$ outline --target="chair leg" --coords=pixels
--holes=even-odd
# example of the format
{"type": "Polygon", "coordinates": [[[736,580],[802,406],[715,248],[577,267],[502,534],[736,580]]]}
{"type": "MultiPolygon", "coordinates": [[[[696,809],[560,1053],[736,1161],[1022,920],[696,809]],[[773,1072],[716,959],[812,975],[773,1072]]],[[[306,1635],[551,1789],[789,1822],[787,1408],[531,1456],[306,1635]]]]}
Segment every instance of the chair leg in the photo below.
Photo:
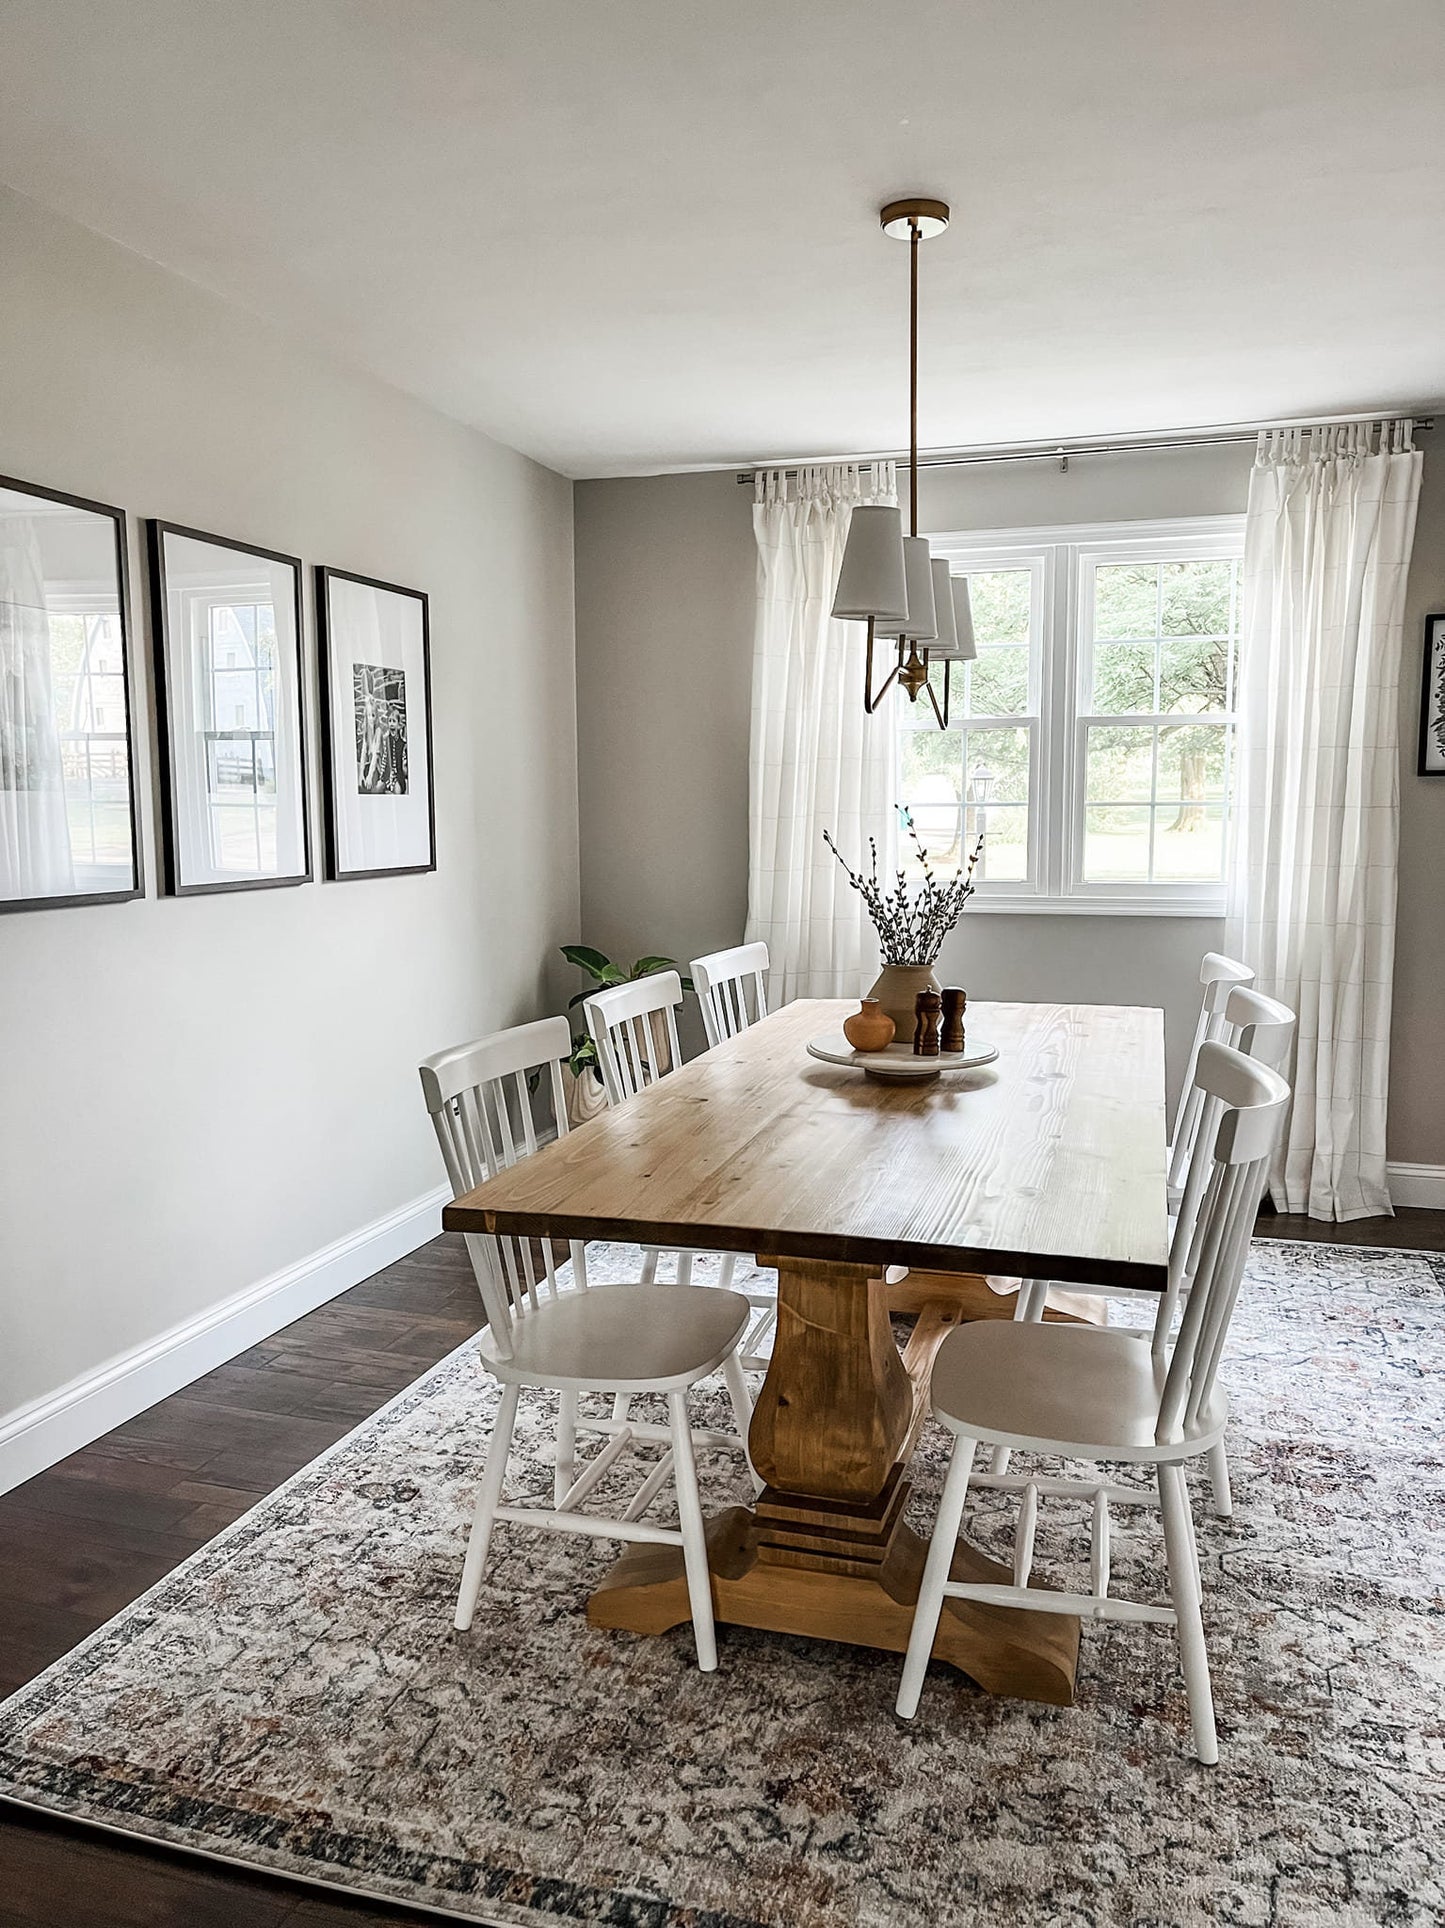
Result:
{"type": "Polygon", "coordinates": [[[499,1504],[520,1397],[520,1386],[508,1383],[503,1388],[488,1450],[481,1486],[476,1501],[454,1621],[456,1629],[465,1632],[471,1625],[483,1577],[494,1516],[499,1504]]]}
{"type": "Polygon", "coordinates": [[[1172,1602],[1177,1620],[1177,1631],[1196,1754],[1203,1763],[1214,1766],[1218,1760],[1218,1747],[1207,1654],[1201,1612],[1201,1581],[1189,1510],[1189,1496],[1182,1466],[1161,1463],[1157,1470],[1172,1602]]]}
{"type": "Polygon", "coordinates": [[[1048,1294],[1048,1281],[1030,1280],[1021,1283],[1015,1317],[1020,1322],[1041,1323],[1047,1306],[1048,1294]]]}
{"type": "Polygon", "coordinates": [[[575,1461],[577,1422],[577,1393],[564,1391],[559,1397],[559,1402],[554,1469],[554,1502],[559,1505],[575,1479],[575,1461]]]}
{"type": "Polygon", "coordinates": [[[717,1669],[717,1653],[707,1549],[686,1393],[673,1390],[668,1396],[674,1456],[674,1479],[677,1494],[687,1582],[699,1668],[706,1673],[717,1669]]]}
{"type": "Polygon", "coordinates": [[[945,1597],[944,1593],[958,1539],[976,1447],[974,1440],[960,1434],[955,1443],[919,1591],[896,1706],[899,1715],[911,1719],[917,1712],[928,1664],[945,1597]]]}
{"type": "Polygon", "coordinates": [[[644,1249],[642,1256],[639,1278],[641,1283],[652,1284],[656,1282],[656,1278],[659,1254],[656,1249],[644,1249]]]}
{"type": "Polygon", "coordinates": [[[752,1412],[752,1400],[738,1353],[734,1351],[724,1363],[723,1371],[738,1433],[742,1441],[755,1494],[761,1493],[765,1484],[753,1468],[748,1444],[752,1412]]]}
{"type": "Polygon", "coordinates": [[[677,1284],[685,1285],[690,1284],[693,1266],[693,1254],[689,1252],[680,1252],[677,1258],[677,1284]]]}
{"type": "Polygon", "coordinates": [[[1233,1511],[1231,1481],[1224,1442],[1220,1439],[1210,1450],[1208,1457],[1208,1467],[1212,1490],[1214,1513],[1221,1518],[1231,1518],[1233,1511]]]}
{"type": "Polygon", "coordinates": [[[1000,1445],[993,1449],[989,1468],[991,1475],[1000,1476],[1007,1472],[1011,1457],[1011,1449],[1005,1446],[1000,1445]]]}
{"type": "Polygon", "coordinates": [[[721,1255],[718,1285],[725,1289],[730,1287],[735,1273],[737,1254],[728,1252],[721,1255]]]}

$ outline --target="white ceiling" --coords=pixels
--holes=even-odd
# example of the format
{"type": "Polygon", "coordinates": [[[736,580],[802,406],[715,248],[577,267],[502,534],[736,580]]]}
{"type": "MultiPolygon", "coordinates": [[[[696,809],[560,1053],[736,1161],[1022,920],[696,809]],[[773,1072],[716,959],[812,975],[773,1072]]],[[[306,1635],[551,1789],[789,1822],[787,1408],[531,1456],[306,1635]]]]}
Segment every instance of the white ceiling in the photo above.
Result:
{"type": "Polygon", "coordinates": [[[0,179],[574,476],[896,448],[905,437],[906,251],[876,229],[879,201],[912,190],[950,199],[956,222],[923,256],[922,440],[936,447],[1404,406],[1445,399],[1445,3],[1433,0],[560,0],[0,0],[0,179]]]}

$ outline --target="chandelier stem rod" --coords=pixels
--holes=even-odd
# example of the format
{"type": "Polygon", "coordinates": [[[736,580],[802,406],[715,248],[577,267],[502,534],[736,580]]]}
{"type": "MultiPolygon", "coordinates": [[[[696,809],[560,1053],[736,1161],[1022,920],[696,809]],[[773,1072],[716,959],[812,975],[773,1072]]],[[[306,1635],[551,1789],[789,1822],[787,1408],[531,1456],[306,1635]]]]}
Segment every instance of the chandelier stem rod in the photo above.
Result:
{"type": "Polygon", "coordinates": [[[918,533],[918,464],[917,453],[918,431],[918,266],[921,232],[917,221],[910,221],[910,472],[910,535],[916,537],[918,533]]]}

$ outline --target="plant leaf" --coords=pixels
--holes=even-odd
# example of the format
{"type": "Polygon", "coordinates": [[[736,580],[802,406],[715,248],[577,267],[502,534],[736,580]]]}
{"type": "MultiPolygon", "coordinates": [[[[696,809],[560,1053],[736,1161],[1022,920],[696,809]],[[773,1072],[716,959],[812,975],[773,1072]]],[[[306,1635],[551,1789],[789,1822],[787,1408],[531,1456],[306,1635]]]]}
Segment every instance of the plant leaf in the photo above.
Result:
{"type": "Polygon", "coordinates": [[[660,970],[675,968],[676,960],[670,957],[650,955],[638,959],[632,969],[631,976],[634,980],[654,973],[660,970]]]}
{"type": "Polygon", "coordinates": [[[559,948],[568,961],[606,982],[604,973],[615,968],[607,957],[596,949],[582,945],[564,945],[559,948]]]}

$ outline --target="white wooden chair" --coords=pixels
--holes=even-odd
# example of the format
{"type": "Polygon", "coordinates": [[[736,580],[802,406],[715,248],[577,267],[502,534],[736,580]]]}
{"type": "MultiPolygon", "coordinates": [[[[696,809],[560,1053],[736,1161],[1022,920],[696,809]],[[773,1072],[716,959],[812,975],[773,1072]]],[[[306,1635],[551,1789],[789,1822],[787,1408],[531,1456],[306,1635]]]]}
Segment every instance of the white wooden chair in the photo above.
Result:
{"type": "MultiPolygon", "coordinates": [[[[716,1667],[716,1641],[694,1447],[745,1446],[752,1404],[736,1350],[750,1318],[741,1294],[685,1285],[615,1284],[588,1286],[583,1244],[571,1243],[571,1281],[558,1278],[551,1241],[467,1234],[467,1243],[487,1317],[479,1348],[482,1365],[503,1387],[475,1509],[455,1616],[458,1630],[471,1626],[493,1528],[498,1522],[629,1542],[676,1544],[683,1548],[699,1666],[708,1672],[716,1667]],[[552,1508],[505,1505],[502,1489],[522,1389],[546,1389],[559,1395],[552,1508]],[[581,1507],[630,1446],[644,1442],[667,1447],[618,1517],[584,1513],[581,1507]],[[721,1368],[738,1428],[737,1436],[690,1428],[688,1388],[721,1368]],[[578,1394],[586,1391],[610,1393],[624,1401],[646,1392],[665,1395],[670,1416],[666,1427],[617,1416],[579,1418],[578,1394]],[[680,1524],[670,1528],[643,1518],[670,1476],[675,1483],[680,1524]],[[611,1436],[578,1472],[578,1429],[611,1436]]],[[[560,1064],[572,1047],[568,1022],[560,1016],[504,1031],[436,1055],[420,1066],[422,1085],[455,1196],[535,1151],[537,1139],[528,1086],[529,1073],[546,1071],[559,1135],[568,1131],[560,1064]]]]}
{"type": "Polygon", "coordinates": [[[953,1331],[937,1353],[932,1380],[932,1412],[956,1437],[924,1574],[897,1701],[899,1715],[914,1716],[945,1597],[1102,1619],[1173,1624],[1179,1641],[1196,1751],[1205,1763],[1217,1762],[1218,1751],[1201,1611],[1201,1578],[1184,1468],[1222,1439],[1228,1405],[1217,1375],[1271,1155],[1283,1125],[1290,1090],[1279,1073],[1225,1045],[1207,1039],[1198,1050],[1194,1081],[1206,1100],[1204,1135],[1188,1175],[1180,1218],[1195,1229],[1172,1246],[1168,1279],[1148,1345],[1126,1330],[1077,1325],[979,1321],[953,1331]],[[1019,1493],[1012,1583],[955,1583],[949,1576],[971,1478],[974,1485],[1019,1493]],[[1160,1506],[1170,1583],[1168,1607],[1110,1596],[1110,1507],[1121,1503],[1160,1506]],[[1085,1496],[1092,1506],[1090,1591],[1070,1592],[1028,1586],[1041,1495],[1085,1496]],[[1092,1462],[1123,1462],[1154,1468],[1156,1489],[1092,1480],[971,1472],[980,1442],[1092,1462]],[[1179,1331],[1172,1337],[1174,1313],[1183,1305],[1179,1331]]]}
{"type": "MultiPolygon", "coordinates": [[[[1248,1057],[1279,1071],[1285,1062],[1297,1021],[1295,1013],[1281,1002],[1251,988],[1235,984],[1209,1017],[1218,1041],[1227,1043],[1248,1057]]],[[[1209,1114],[1209,1100],[1192,1076],[1202,1039],[1193,1048],[1189,1096],[1198,1102],[1180,1106],[1180,1130],[1189,1134],[1182,1169],[1186,1181],[1209,1114]]],[[[1222,1518],[1232,1516],[1232,1501],[1226,1449],[1222,1439],[1209,1453],[1209,1470],[1215,1513],[1222,1518]]],[[[1049,1281],[1025,1281],[1020,1287],[1014,1317],[1023,1322],[1037,1323],[1043,1319],[1050,1288],[1049,1281]]],[[[1107,1302],[1112,1298],[1152,1301],[1158,1295],[1125,1287],[1097,1288],[1097,1295],[1107,1302]]],[[[1181,1232],[1181,1200],[1176,1200],[1172,1220],[1172,1241],[1188,1236],[1191,1228],[1185,1223],[1181,1232]]],[[[1007,1449],[995,1452],[991,1470],[999,1474],[1007,1470],[1007,1449]]]]}
{"type": "MultiPolygon", "coordinates": [[[[680,976],[674,969],[601,990],[584,999],[583,1008],[587,1028],[596,1046],[610,1105],[620,1105],[657,1082],[681,1063],[675,1016],[683,996],[680,976]]],[[[749,1304],[761,1315],[743,1348],[743,1364],[752,1369],[764,1369],[768,1361],[757,1351],[770,1320],[776,1316],[776,1302],[764,1294],[748,1294],[749,1304]]],[[[730,1288],[736,1265],[736,1253],[709,1254],[694,1248],[665,1248],[675,1251],[678,1282],[690,1283],[694,1258],[719,1256],[719,1286],[730,1288]]],[[[647,1283],[655,1279],[663,1248],[643,1247],[642,1277],[647,1283]]]]}
{"type": "Polygon", "coordinates": [[[1224,1009],[1232,989],[1254,985],[1255,969],[1218,953],[1210,953],[1203,957],[1198,978],[1203,988],[1203,998],[1186,1068],[1170,1144],[1168,1175],[1171,1207],[1176,1204],[1186,1181],[1189,1157],[1197,1131],[1199,1102],[1193,1075],[1200,1047],[1204,1041],[1226,1039],[1224,1009]]]}
{"type": "Polygon", "coordinates": [[[741,1033],[768,1013],[763,975],[769,970],[769,955],[766,944],[760,941],[719,951],[691,961],[689,968],[699,1002],[709,1048],[741,1033]]]}

